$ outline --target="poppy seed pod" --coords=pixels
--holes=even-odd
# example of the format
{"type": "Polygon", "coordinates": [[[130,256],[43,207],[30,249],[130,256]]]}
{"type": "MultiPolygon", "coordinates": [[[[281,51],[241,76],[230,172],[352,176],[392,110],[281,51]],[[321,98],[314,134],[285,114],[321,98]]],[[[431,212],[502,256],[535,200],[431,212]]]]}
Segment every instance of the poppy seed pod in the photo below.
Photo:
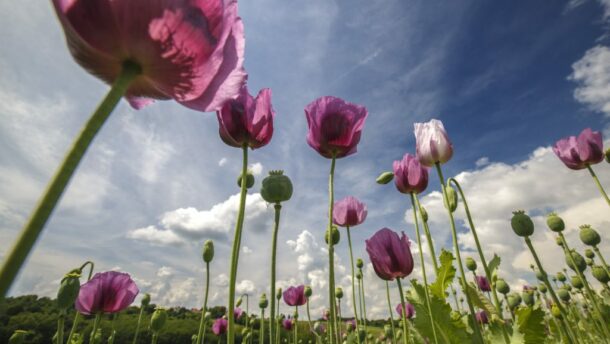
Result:
{"type": "Polygon", "coordinates": [[[358,258],[356,262],[356,264],[357,268],[361,269],[363,268],[363,264],[364,264],[362,259],[360,258],[358,258]]]}
{"type": "Polygon", "coordinates": [[[592,266],[591,271],[592,275],[600,282],[606,284],[610,281],[610,277],[607,272],[605,268],[601,266],[592,266]]]}
{"type": "Polygon", "coordinates": [[[16,330],[11,336],[8,343],[11,344],[21,344],[25,342],[25,339],[28,333],[27,331],[21,330],[16,330]]]}
{"type": "Polygon", "coordinates": [[[146,293],[145,293],[142,298],[141,301],[141,305],[142,307],[146,307],[150,304],[151,298],[150,294],[146,293]]]}
{"type": "Polygon", "coordinates": [[[466,266],[468,270],[473,272],[476,271],[477,267],[477,263],[476,262],[473,258],[469,257],[467,257],[465,261],[466,266]]]}
{"type": "Polygon", "coordinates": [[[259,306],[261,309],[265,309],[267,308],[269,303],[267,299],[266,294],[263,293],[260,298],[259,302],[259,306]]]}
{"type": "Polygon", "coordinates": [[[204,262],[209,263],[213,260],[214,254],[214,245],[212,240],[206,240],[203,247],[203,253],[202,255],[204,262]]]}
{"type": "Polygon", "coordinates": [[[549,229],[550,229],[555,232],[561,232],[565,229],[565,225],[563,220],[555,213],[553,212],[549,214],[548,213],[546,222],[549,229]]]}
{"type": "Polygon", "coordinates": [[[580,231],[579,235],[581,240],[585,245],[592,246],[596,246],[601,242],[601,238],[599,234],[589,225],[584,225],[580,226],[580,231]]]}
{"type": "Polygon", "coordinates": [[[557,290],[557,294],[560,299],[565,302],[566,302],[570,301],[571,297],[570,293],[567,289],[562,287],[557,290]]]}
{"type": "Polygon", "coordinates": [[[293,187],[290,178],[284,175],[282,170],[272,170],[267,177],[263,179],[261,188],[260,193],[262,197],[266,202],[271,203],[278,203],[282,202],[287,201],[291,198],[293,191],[293,187]]]}
{"type": "Polygon", "coordinates": [[[586,268],[586,263],[584,259],[579,253],[572,249],[570,252],[567,252],[566,257],[566,263],[572,270],[576,271],[577,268],[579,272],[583,272],[586,268]],[[570,254],[571,255],[573,259],[569,258],[568,254],[570,254]],[[577,265],[575,266],[574,267],[573,261],[577,265]]]}
{"type": "Polygon", "coordinates": [[[445,187],[446,197],[447,195],[448,207],[445,203],[445,207],[451,211],[452,212],[453,212],[457,209],[458,199],[457,193],[454,188],[448,185],[445,187]]]}
{"type": "Polygon", "coordinates": [[[528,306],[533,306],[535,302],[534,296],[534,292],[531,290],[527,290],[522,292],[522,297],[523,303],[527,305],[528,306]]]}
{"type": "Polygon", "coordinates": [[[522,301],[522,299],[520,295],[516,293],[511,293],[513,294],[509,294],[507,298],[508,300],[508,304],[511,309],[513,309],[520,305],[522,301]]]}
{"type": "Polygon", "coordinates": [[[572,286],[577,289],[581,289],[584,288],[584,284],[582,280],[579,276],[571,276],[570,281],[572,286]]]}
{"type": "Polygon", "coordinates": [[[586,265],[588,266],[592,266],[594,263],[593,259],[587,258],[585,258],[586,265]]]}
{"type": "Polygon", "coordinates": [[[167,320],[167,312],[165,309],[161,308],[157,308],[154,312],[151,317],[150,329],[155,333],[158,333],[164,326],[167,320]]]}
{"type": "Polygon", "coordinates": [[[394,177],[394,173],[390,171],[387,171],[382,173],[377,177],[376,182],[379,184],[387,184],[391,181],[392,181],[394,177]]]}
{"type": "Polygon", "coordinates": [[[538,287],[539,291],[543,293],[544,295],[548,290],[545,284],[541,283],[540,283],[538,287]]]}
{"type": "Polygon", "coordinates": [[[510,288],[509,286],[504,279],[497,279],[496,284],[496,290],[502,294],[506,295],[507,294],[510,292],[510,288]]]}
{"type": "Polygon", "coordinates": [[[595,256],[595,252],[594,254],[593,250],[587,248],[586,250],[585,248],[585,257],[588,258],[593,259],[595,256]]]}
{"type": "MultiPolygon", "coordinates": [[[[255,181],[255,179],[251,171],[248,170],[246,176],[246,188],[249,189],[254,185],[255,181]]],[[[241,188],[242,177],[240,174],[237,180],[237,186],[241,188]]]]}
{"type": "Polygon", "coordinates": [[[557,245],[563,247],[563,242],[561,238],[562,237],[557,236],[555,239],[557,245]]]}
{"type": "Polygon", "coordinates": [[[341,287],[337,287],[335,291],[335,294],[336,298],[341,299],[343,296],[343,291],[341,287]]]}
{"type": "MultiPolygon", "coordinates": [[[[331,228],[332,234],[332,244],[333,246],[338,244],[340,240],[340,233],[337,227],[336,226],[332,226],[331,228]]],[[[329,244],[329,230],[327,230],[325,234],[325,240],[326,244],[329,244]]]]}
{"type": "Polygon", "coordinates": [[[305,286],[304,292],[305,296],[306,297],[308,298],[312,296],[312,288],[309,286],[305,286]]]}
{"type": "Polygon", "coordinates": [[[536,278],[540,281],[544,281],[544,277],[543,273],[539,270],[535,270],[535,272],[536,278]]]}
{"type": "Polygon", "coordinates": [[[361,280],[363,276],[362,277],[362,273],[363,272],[359,271],[357,272],[356,273],[356,278],[359,280],[361,280]]]}
{"type": "Polygon", "coordinates": [[[511,226],[514,232],[519,236],[523,237],[527,237],[532,235],[534,231],[534,225],[531,219],[522,209],[518,211],[513,212],[513,216],[511,220],[511,226]]]}
{"type": "Polygon", "coordinates": [[[78,296],[80,289],[80,273],[67,273],[61,281],[57,296],[57,305],[60,310],[64,312],[73,307],[74,303],[78,296]]]}

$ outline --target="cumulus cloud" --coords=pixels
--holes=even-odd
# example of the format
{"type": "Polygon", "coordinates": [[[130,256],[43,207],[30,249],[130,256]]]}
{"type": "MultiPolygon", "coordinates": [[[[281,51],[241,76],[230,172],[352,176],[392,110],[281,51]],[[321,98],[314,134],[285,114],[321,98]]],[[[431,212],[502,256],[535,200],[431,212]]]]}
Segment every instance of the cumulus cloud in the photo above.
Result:
{"type": "Polygon", "coordinates": [[[228,159],[224,157],[220,159],[218,163],[218,167],[219,165],[220,167],[225,166],[228,160],[226,160],[228,159]]]}
{"type": "Polygon", "coordinates": [[[577,101],[587,105],[594,110],[603,113],[607,116],[610,116],[610,48],[599,45],[588,50],[583,57],[572,65],[573,72],[568,78],[578,84],[574,92],[574,96],[577,101]]]}
{"type": "Polygon", "coordinates": [[[263,165],[259,162],[256,162],[256,163],[249,165],[248,168],[254,176],[258,176],[261,175],[263,169],[263,165]]]}
{"type": "Polygon", "coordinates": [[[241,294],[253,294],[256,290],[256,288],[254,282],[250,280],[243,280],[236,284],[236,291],[238,295],[241,294]]]}

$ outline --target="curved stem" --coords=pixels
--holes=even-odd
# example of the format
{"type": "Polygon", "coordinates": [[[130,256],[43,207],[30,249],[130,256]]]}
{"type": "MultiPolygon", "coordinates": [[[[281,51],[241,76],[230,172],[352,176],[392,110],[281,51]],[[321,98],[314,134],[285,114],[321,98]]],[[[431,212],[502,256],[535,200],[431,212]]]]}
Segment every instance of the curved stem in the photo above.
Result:
{"type": "Polygon", "coordinates": [[[396,278],[397,283],[399,291],[402,308],[402,312],[403,336],[402,334],[403,342],[405,344],[407,344],[409,335],[407,322],[408,320],[406,314],[406,305],[404,297],[402,285],[400,281],[400,278],[396,278]]]}
{"type": "MultiPolygon", "coordinates": [[[[355,273],[353,256],[352,247],[351,235],[349,226],[346,227],[348,239],[348,244],[350,257],[351,269],[351,273],[352,295],[352,302],[355,322],[356,324],[356,334],[359,327],[358,322],[358,318],[356,302],[355,285],[355,273]]],[[[359,335],[356,335],[358,344],[360,343],[360,339],[359,335]]]]}
{"type": "Polygon", "coordinates": [[[201,312],[201,317],[199,329],[197,336],[197,343],[199,344],[203,344],[204,342],[205,330],[205,314],[207,310],[207,305],[209,286],[209,262],[206,262],[206,271],[205,286],[204,301],[201,312]]]}
{"type": "MultiPolygon", "coordinates": [[[[67,343],[71,344],[73,335],[75,332],[78,325],[80,321],[81,316],[78,310],[75,314],[72,325],[71,330],[68,337],[67,343]]],[[[82,271],[88,264],[89,266],[89,271],[87,281],[88,281],[92,278],[94,267],[94,263],[91,261],[86,261],[79,269],[79,270],[82,275],[82,271]]]]}
{"type": "Polygon", "coordinates": [[[438,340],[436,332],[436,323],[435,323],[431,307],[430,296],[429,296],[426,270],[424,260],[423,252],[421,242],[421,238],[418,219],[417,217],[416,202],[414,193],[410,193],[412,207],[413,211],[413,215],[416,231],[417,240],[419,252],[420,260],[424,282],[425,299],[429,314],[430,321],[431,323],[434,342],[438,344],[438,340]]]}
{"type": "Polygon", "coordinates": [[[6,256],[0,272],[0,300],[5,297],[14,280],[41,233],[46,223],[57,204],[71,178],[94,138],[108,118],[134,79],[141,71],[140,67],[130,63],[125,63],[121,73],[114,82],[109,92],[85,125],[81,131],[47,187],[42,197],[25,225],[22,229],[19,237],[11,250],[6,256]]]}
{"type": "MultiPolygon", "coordinates": [[[[229,295],[228,320],[227,343],[230,344],[234,344],[235,338],[235,322],[234,315],[236,279],[242,230],[244,221],[246,197],[247,193],[246,183],[242,181],[241,185],[240,200],[232,250],[231,261],[231,266],[229,286],[229,295]]],[[[247,175],[248,151],[247,152],[248,146],[244,145],[242,149],[243,154],[242,159],[242,165],[241,180],[245,182],[247,175]]]]}
{"type": "Polygon", "coordinates": [[[586,166],[591,175],[595,182],[599,190],[603,197],[606,201],[609,206],[610,206],[610,199],[606,192],[605,191],[598,178],[592,168],[588,163],[586,166]]]}
{"type": "Polygon", "coordinates": [[[272,246],[271,269],[271,289],[270,293],[271,299],[270,327],[270,341],[272,344],[276,334],[275,320],[276,316],[275,311],[276,294],[276,290],[275,286],[276,282],[276,259],[277,243],[277,239],[279,228],[280,217],[281,209],[281,204],[277,203],[274,206],[275,211],[273,235],[272,238],[272,246]]]}
{"type": "MultiPolygon", "coordinates": [[[[449,216],[452,232],[452,240],[457,262],[461,277],[462,290],[465,295],[467,303],[469,307],[470,315],[474,332],[478,342],[484,342],[475,313],[474,307],[469,295],[466,291],[466,285],[467,281],[462,262],[457,238],[457,234],[454,217],[450,209],[446,209],[449,216]]],[[[444,202],[444,204],[449,204],[448,197],[446,191],[446,184],[442,172],[440,164],[436,163],[435,165],[441,185],[444,202]]]]}
{"type": "Polygon", "coordinates": [[[334,266],[334,246],[332,238],[332,217],[334,202],[334,174],[336,159],[333,154],[331,161],[331,166],[329,176],[329,202],[328,225],[329,237],[328,241],[329,263],[329,286],[330,318],[330,332],[334,335],[331,335],[331,344],[335,344],[336,340],[336,331],[335,326],[337,319],[335,300],[334,266]]]}
{"type": "Polygon", "coordinates": [[[395,343],[396,335],[395,327],[394,323],[393,312],[391,301],[389,286],[389,283],[386,279],[386,293],[390,316],[392,333],[391,343],[395,343]]]}

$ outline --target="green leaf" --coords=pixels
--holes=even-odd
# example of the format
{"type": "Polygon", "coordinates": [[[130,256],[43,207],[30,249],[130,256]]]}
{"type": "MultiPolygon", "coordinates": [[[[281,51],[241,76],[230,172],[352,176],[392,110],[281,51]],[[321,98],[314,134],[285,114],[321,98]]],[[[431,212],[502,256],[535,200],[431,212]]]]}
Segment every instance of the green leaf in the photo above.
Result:
{"type": "Polygon", "coordinates": [[[489,261],[488,266],[488,267],[492,281],[490,282],[495,282],[497,279],[497,271],[499,266],[501,262],[501,258],[495,254],[494,254],[493,258],[489,261]]]}
{"type": "Polygon", "coordinates": [[[431,294],[442,300],[446,300],[446,290],[448,286],[452,283],[455,276],[456,270],[453,264],[454,257],[451,252],[442,249],[439,259],[440,261],[440,266],[438,272],[436,281],[431,285],[429,289],[431,292],[431,294]]]}
{"type": "Polygon", "coordinates": [[[466,285],[466,290],[468,295],[475,306],[481,309],[486,311],[490,316],[494,315],[498,315],[496,308],[493,305],[488,298],[483,295],[478,289],[477,290],[471,282],[466,285]]]}
{"type": "Polygon", "coordinates": [[[516,322],[518,327],[518,331],[523,335],[523,343],[526,344],[544,343],[546,336],[544,317],[544,311],[537,307],[520,307],[516,312],[516,322]]]}
{"type": "MultiPolygon", "coordinates": [[[[452,319],[451,314],[452,309],[449,304],[443,299],[431,293],[430,296],[430,306],[432,314],[432,319],[434,320],[437,337],[440,343],[469,343],[472,341],[471,336],[466,329],[466,325],[459,319],[452,319]]],[[[414,306],[417,315],[414,319],[414,325],[422,336],[431,339],[433,338],[433,330],[430,321],[430,316],[426,302],[424,286],[420,285],[416,280],[412,280],[412,287],[407,296],[408,301],[414,306]]]]}

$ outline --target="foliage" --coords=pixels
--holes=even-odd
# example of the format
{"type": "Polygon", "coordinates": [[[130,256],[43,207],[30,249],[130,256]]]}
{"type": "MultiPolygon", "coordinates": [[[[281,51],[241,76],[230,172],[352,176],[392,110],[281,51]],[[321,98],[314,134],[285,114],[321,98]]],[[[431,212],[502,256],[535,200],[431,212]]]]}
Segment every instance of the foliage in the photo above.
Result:
{"type": "Polygon", "coordinates": [[[455,276],[456,270],[453,264],[454,257],[451,252],[442,249],[439,257],[440,263],[438,272],[438,276],[436,280],[429,288],[431,294],[444,301],[446,298],[446,290],[448,286],[452,283],[455,276]]]}

